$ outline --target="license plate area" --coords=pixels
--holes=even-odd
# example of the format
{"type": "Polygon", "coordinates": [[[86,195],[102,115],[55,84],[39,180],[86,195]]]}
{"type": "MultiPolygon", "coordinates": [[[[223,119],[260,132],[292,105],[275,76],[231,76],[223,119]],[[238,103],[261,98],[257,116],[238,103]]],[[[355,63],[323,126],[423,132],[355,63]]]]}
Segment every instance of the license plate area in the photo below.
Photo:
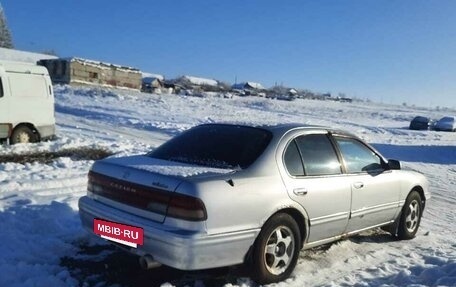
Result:
{"type": "Polygon", "coordinates": [[[100,236],[105,239],[131,247],[136,248],[139,245],[143,245],[143,241],[144,233],[143,228],[138,227],[100,219],[94,219],[93,224],[93,229],[94,233],[100,236]]]}

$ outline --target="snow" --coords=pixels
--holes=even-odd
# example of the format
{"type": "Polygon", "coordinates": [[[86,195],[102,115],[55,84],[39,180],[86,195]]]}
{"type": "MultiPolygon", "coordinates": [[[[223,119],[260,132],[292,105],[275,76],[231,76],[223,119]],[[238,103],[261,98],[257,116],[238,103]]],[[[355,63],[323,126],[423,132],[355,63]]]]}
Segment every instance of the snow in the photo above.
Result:
{"type": "Polygon", "coordinates": [[[191,84],[198,85],[203,86],[201,85],[212,86],[217,86],[218,84],[219,83],[215,80],[211,79],[207,79],[198,77],[190,76],[183,76],[183,79],[188,80],[191,84]]]}
{"type": "Polygon", "coordinates": [[[153,77],[143,77],[142,80],[142,84],[153,84],[153,82],[157,80],[161,81],[160,79],[153,77]]]}
{"type": "Polygon", "coordinates": [[[30,52],[23,51],[11,49],[3,48],[0,47],[0,59],[3,60],[20,62],[24,62],[36,64],[39,60],[46,59],[57,59],[57,57],[55,56],[30,52]]]}
{"type": "Polygon", "coordinates": [[[229,169],[214,168],[194,165],[179,162],[162,160],[143,156],[130,156],[132,157],[116,158],[110,158],[105,160],[106,162],[123,166],[127,166],[131,168],[147,171],[164,175],[182,177],[189,177],[197,175],[208,174],[225,174],[233,172],[233,170],[229,169]]]}
{"type": "Polygon", "coordinates": [[[75,62],[79,63],[83,65],[94,67],[101,69],[109,70],[113,68],[116,70],[131,73],[138,74],[142,73],[139,70],[139,69],[131,67],[123,66],[115,64],[86,59],[74,57],[69,57],[71,58],[63,58],[66,60],[71,62],[75,62]]]}
{"type": "Polygon", "coordinates": [[[265,89],[260,83],[252,82],[248,81],[250,82],[246,82],[246,84],[256,89],[265,89]]]}
{"type": "MultiPolygon", "coordinates": [[[[344,103],[298,99],[292,102],[252,97],[214,98],[181,97],[174,95],[154,95],[124,90],[111,90],[91,87],[79,88],[55,86],[57,130],[58,137],[55,141],[11,146],[0,146],[0,155],[12,153],[20,154],[32,151],[56,151],[67,148],[88,147],[106,148],[115,153],[114,157],[144,154],[180,132],[201,123],[220,122],[249,123],[258,125],[296,122],[340,128],[353,133],[371,143],[387,157],[401,160],[403,166],[424,173],[430,181],[432,199],[428,202],[417,238],[407,241],[396,241],[386,234],[378,231],[372,231],[329,245],[301,252],[297,267],[290,278],[273,286],[456,286],[456,214],[453,209],[456,204],[456,133],[446,132],[408,130],[409,121],[416,115],[425,115],[436,119],[456,111],[442,111],[424,108],[398,106],[370,103],[344,103]]],[[[50,164],[32,163],[0,163],[0,268],[0,286],[123,286],[127,283],[108,281],[101,271],[92,270],[88,276],[77,276],[80,272],[62,263],[64,257],[92,264],[102,262],[107,270],[112,267],[105,263],[110,252],[108,245],[84,231],[79,222],[77,200],[86,193],[87,173],[93,161],[59,158],[50,164]],[[95,254],[84,253],[80,246],[101,246],[107,251],[95,254]]],[[[214,286],[214,280],[225,286],[257,286],[245,274],[237,275],[228,274],[212,279],[208,270],[199,275],[183,275],[165,279],[166,270],[159,268],[154,279],[164,286],[214,286]]],[[[193,174],[193,170],[180,170],[185,175],[193,174]]]]}
{"type": "Polygon", "coordinates": [[[157,79],[161,81],[165,81],[163,80],[165,79],[163,75],[157,74],[152,73],[142,72],[142,78],[145,79],[143,78],[148,78],[157,79]]]}

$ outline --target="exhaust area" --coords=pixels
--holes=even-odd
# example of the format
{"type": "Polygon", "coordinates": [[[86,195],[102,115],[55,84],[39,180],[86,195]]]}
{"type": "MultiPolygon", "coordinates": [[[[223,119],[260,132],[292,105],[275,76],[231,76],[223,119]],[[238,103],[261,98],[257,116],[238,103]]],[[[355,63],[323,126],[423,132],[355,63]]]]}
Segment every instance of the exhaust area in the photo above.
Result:
{"type": "Polygon", "coordinates": [[[141,268],[145,270],[150,269],[156,268],[161,266],[162,264],[155,261],[151,255],[145,255],[139,258],[139,264],[141,268]]]}

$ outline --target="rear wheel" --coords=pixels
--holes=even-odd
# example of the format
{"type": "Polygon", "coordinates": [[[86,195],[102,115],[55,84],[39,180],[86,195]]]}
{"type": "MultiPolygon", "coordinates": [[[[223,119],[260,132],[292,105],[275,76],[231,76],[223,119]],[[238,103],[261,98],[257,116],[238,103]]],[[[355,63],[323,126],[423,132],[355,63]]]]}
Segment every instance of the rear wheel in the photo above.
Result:
{"type": "Polygon", "coordinates": [[[419,227],[422,214],[422,201],[421,197],[418,192],[412,191],[408,196],[405,203],[404,207],[403,207],[399,224],[398,229],[397,237],[402,240],[405,240],[414,238],[417,232],[419,227]]]}
{"type": "Polygon", "coordinates": [[[37,141],[37,136],[33,131],[33,130],[26,126],[20,126],[15,129],[14,130],[11,137],[11,144],[22,143],[32,143],[37,141]]]}
{"type": "Polygon", "coordinates": [[[255,243],[252,256],[253,279],[260,284],[266,284],[281,281],[289,277],[296,265],[300,250],[301,242],[301,238],[298,225],[290,215],[281,213],[275,215],[266,222],[255,243]]]}

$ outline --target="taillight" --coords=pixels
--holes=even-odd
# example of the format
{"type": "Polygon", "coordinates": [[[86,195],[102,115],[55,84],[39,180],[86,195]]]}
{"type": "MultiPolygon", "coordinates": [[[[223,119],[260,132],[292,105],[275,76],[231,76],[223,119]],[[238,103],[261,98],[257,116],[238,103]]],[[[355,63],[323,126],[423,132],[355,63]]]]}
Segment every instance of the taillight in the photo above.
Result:
{"type": "Polygon", "coordinates": [[[88,191],[94,194],[141,209],[165,215],[169,201],[170,201],[171,193],[167,191],[130,182],[124,181],[91,171],[89,172],[88,191]]]}
{"type": "Polygon", "coordinates": [[[203,221],[207,219],[207,213],[204,204],[200,199],[193,197],[185,195],[179,194],[174,193],[171,198],[168,208],[167,216],[192,221],[203,221]]]}
{"type": "Polygon", "coordinates": [[[204,203],[199,198],[167,191],[130,182],[127,182],[91,171],[89,172],[88,189],[89,193],[100,196],[138,208],[176,218],[191,221],[203,221],[207,219],[207,214],[204,203]]]}

